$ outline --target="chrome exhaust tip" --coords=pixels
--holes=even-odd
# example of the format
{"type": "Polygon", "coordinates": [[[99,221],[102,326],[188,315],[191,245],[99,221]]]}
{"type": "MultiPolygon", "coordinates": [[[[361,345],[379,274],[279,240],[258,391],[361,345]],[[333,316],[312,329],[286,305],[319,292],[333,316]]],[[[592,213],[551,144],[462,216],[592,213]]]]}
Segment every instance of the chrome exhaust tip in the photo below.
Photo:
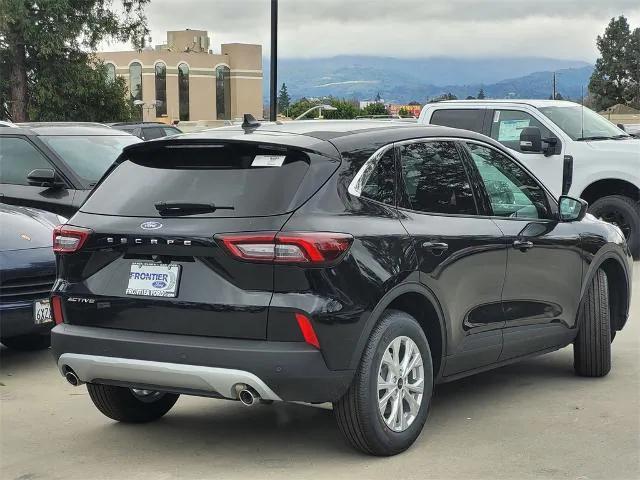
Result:
{"type": "Polygon", "coordinates": [[[242,404],[246,406],[253,406],[259,399],[259,394],[249,387],[248,388],[242,389],[239,393],[239,399],[242,404]]]}
{"type": "Polygon", "coordinates": [[[66,372],[64,375],[65,379],[73,386],[78,386],[82,384],[83,383],[77,376],[74,371],[68,368],[67,368],[66,372]]]}

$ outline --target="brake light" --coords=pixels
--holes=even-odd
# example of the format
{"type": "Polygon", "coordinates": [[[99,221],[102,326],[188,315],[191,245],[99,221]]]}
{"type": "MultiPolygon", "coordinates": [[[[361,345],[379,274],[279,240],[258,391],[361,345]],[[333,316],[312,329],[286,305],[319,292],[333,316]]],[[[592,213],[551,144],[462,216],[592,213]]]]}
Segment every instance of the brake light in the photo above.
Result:
{"type": "Polygon", "coordinates": [[[58,225],[53,232],[53,250],[57,253],[70,253],[78,251],[83,245],[92,232],[90,229],[68,225],[58,225]]]}
{"type": "Polygon", "coordinates": [[[300,330],[303,335],[305,342],[319,349],[320,349],[320,345],[316,334],[309,318],[302,314],[296,312],[295,316],[299,326],[300,330]]]}
{"type": "Polygon", "coordinates": [[[234,234],[222,234],[216,235],[216,239],[222,242],[227,251],[237,258],[248,261],[273,263],[318,264],[328,263],[336,260],[348,250],[353,240],[350,234],[322,232],[256,232],[258,233],[234,234]]]}
{"type": "Polygon", "coordinates": [[[51,302],[53,318],[56,325],[63,323],[64,320],[62,310],[62,302],[61,297],[55,295],[51,297],[51,302]]]}

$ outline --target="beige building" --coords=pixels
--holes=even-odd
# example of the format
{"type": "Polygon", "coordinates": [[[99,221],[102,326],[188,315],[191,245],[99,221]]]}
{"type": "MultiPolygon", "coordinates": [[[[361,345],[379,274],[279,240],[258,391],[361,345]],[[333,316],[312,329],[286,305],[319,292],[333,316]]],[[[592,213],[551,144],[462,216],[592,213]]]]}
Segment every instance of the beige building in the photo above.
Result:
{"type": "Polygon", "coordinates": [[[262,45],[233,43],[221,45],[221,54],[215,54],[209,49],[210,40],[206,31],[188,29],[183,31],[167,31],[167,43],[140,51],[100,52],[96,55],[106,63],[110,77],[117,75],[126,78],[132,100],[141,107],[144,120],[170,123],[174,120],[188,121],[207,120],[222,120],[239,118],[245,113],[251,113],[257,118],[262,118],[263,107],[262,103],[262,45]]]}

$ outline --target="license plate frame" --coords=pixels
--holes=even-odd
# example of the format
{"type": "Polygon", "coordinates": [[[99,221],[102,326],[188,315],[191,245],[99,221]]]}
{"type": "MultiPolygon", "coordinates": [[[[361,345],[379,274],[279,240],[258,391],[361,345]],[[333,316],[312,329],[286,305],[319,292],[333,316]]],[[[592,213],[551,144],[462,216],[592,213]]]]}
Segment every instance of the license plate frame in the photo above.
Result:
{"type": "Polygon", "coordinates": [[[45,299],[35,300],[33,304],[33,317],[35,325],[41,325],[51,323],[53,322],[52,312],[51,308],[50,299],[45,299]]]}
{"type": "Polygon", "coordinates": [[[155,298],[175,298],[178,294],[181,272],[181,265],[177,264],[165,264],[161,263],[140,261],[131,263],[125,294],[131,296],[155,298]]]}

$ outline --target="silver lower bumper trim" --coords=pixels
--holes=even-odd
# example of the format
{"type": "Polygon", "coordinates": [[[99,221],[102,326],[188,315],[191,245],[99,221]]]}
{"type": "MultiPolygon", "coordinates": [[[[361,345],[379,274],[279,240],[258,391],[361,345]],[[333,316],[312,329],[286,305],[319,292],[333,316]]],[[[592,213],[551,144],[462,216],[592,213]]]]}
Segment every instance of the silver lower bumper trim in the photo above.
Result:
{"type": "Polygon", "coordinates": [[[237,394],[235,388],[236,384],[245,384],[251,387],[265,400],[282,401],[259,377],[251,373],[240,370],[149,361],[133,359],[66,353],[60,356],[58,362],[58,368],[64,376],[65,367],[72,369],[81,381],[90,383],[95,380],[110,381],[129,383],[133,386],[138,385],[146,385],[163,386],[173,389],[182,389],[216,393],[226,398],[237,399],[237,394]]]}

